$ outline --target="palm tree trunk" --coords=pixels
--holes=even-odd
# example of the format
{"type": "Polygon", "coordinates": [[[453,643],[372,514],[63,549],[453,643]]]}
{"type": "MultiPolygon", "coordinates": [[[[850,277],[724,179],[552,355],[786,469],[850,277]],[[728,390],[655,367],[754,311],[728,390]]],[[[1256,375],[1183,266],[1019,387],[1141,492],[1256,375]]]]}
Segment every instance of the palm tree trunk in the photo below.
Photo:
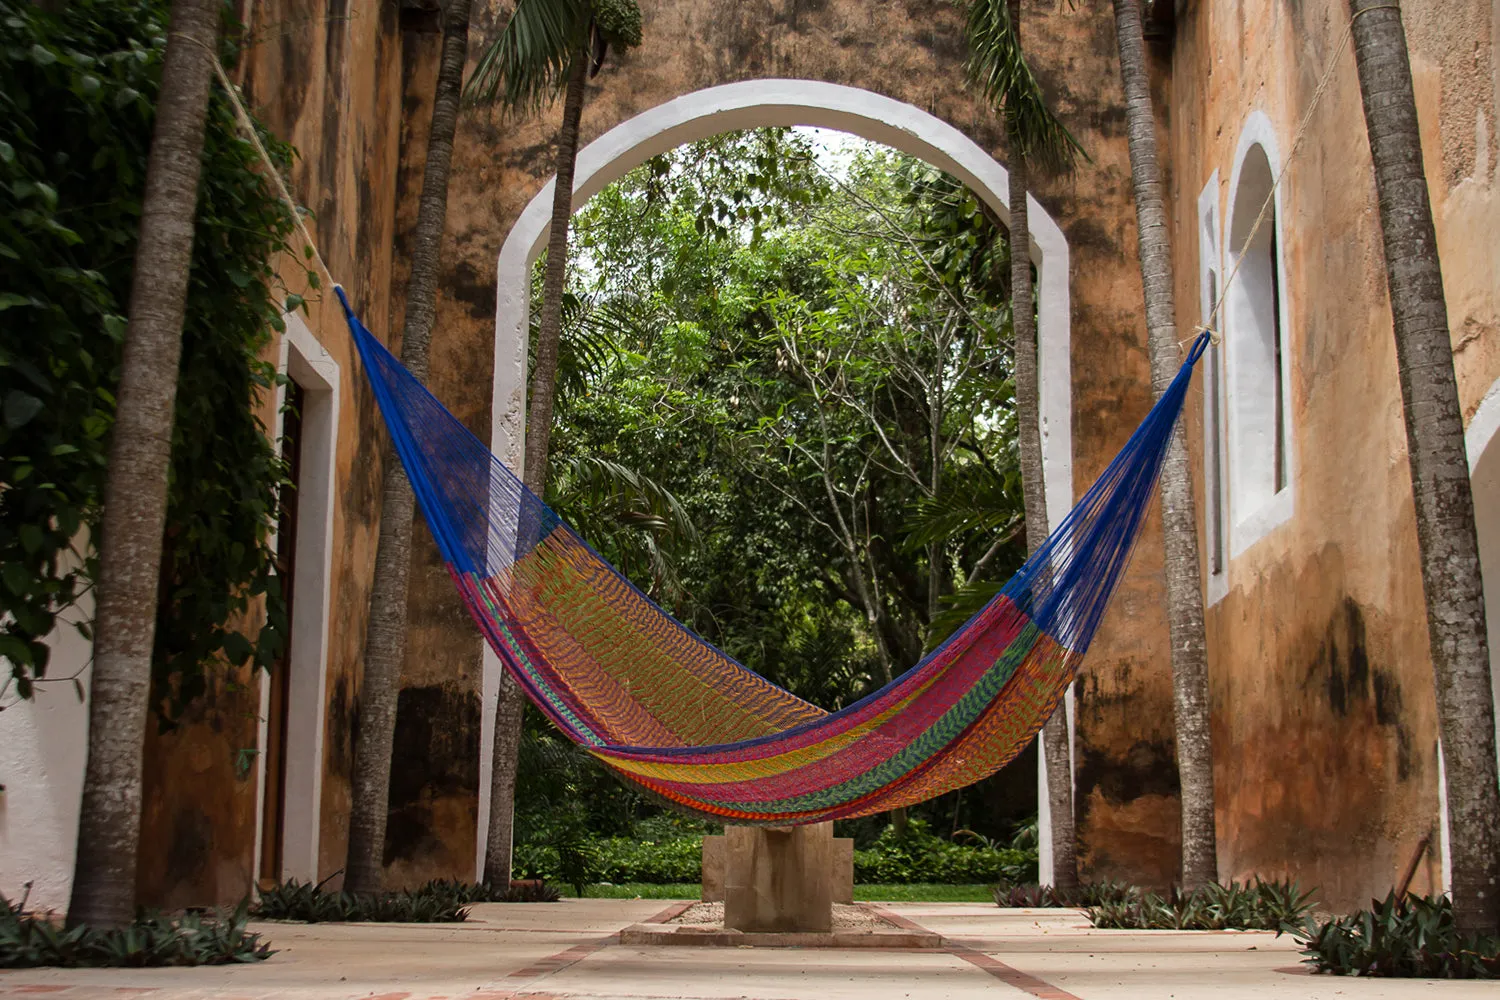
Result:
{"type": "Polygon", "coordinates": [[[1487,624],[1462,417],[1456,382],[1441,269],[1423,164],[1420,134],[1401,10],[1392,0],[1350,0],[1356,60],[1374,166],[1397,354],[1445,768],[1452,866],[1450,874],[1456,922],[1464,931],[1494,934],[1500,927],[1500,806],[1487,624]]]}
{"type": "Polygon", "coordinates": [[[571,70],[566,87],[562,124],[558,140],[557,169],[535,367],[531,377],[523,482],[538,496],[542,495],[546,484],[550,436],[555,399],[562,307],[565,284],[570,221],[572,212],[572,193],[587,72],[588,57],[580,52],[571,70]]]}
{"type": "MultiPolygon", "coordinates": [[[[1169,625],[1172,656],[1176,750],[1181,795],[1182,883],[1189,890],[1217,880],[1216,847],[1209,692],[1200,569],[1190,468],[1184,435],[1175,434],[1164,461],[1160,483],[1169,625]]],[[[1127,133],[1139,232],[1139,256],[1144,292],[1154,395],[1159,398],[1176,374],[1182,358],[1176,331],[1170,243],[1139,4],[1138,0],[1113,0],[1127,115],[1127,133]]]]}
{"type": "Polygon", "coordinates": [[[68,919],[69,926],[116,927],[133,920],[141,805],[142,753],[148,702],[175,401],[209,93],[221,11],[217,0],[175,0],[170,9],[170,30],[150,152],[104,500],[88,750],[68,919]]]}
{"type": "MultiPolygon", "coordinates": [[[[414,497],[404,469],[387,442],[384,455],[381,523],[365,650],[365,669],[359,696],[359,733],[355,754],[345,890],[352,892],[375,892],[381,890],[390,775],[400,681],[407,636],[407,601],[414,517],[414,497]]],[[[412,253],[412,269],[407,286],[401,357],[403,365],[421,382],[427,379],[451,162],[468,41],[468,29],[472,0],[449,0],[445,11],[442,50],[412,253]]]]}
{"type": "MultiPolygon", "coordinates": [[[[1020,462],[1028,552],[1035,553],[1046,542],[1049,532],[1040,426],[1038,350],[1031,268],[1028,205],[1029,168],[1022,156],[1015,152],[1009,165],[1009,228],[1015,385],[1020,462]]],[[[1078,879],[1073,794],[1074,779],[1066,707],[1072,692],[1071,684],[1044,727],[1042,745],[1047,782],[1053,867],[1052,885],[1061,894],[1076,894],[1078,879]]],[[[1013,29],[1019,35],[1020,24],[1018,0],[1009,3],[1013,29]]],[[[1020,147],[1014,129],[1009,129],[1013,151],[1020,147]]]]}
{"type": "MultiPolygon", "coordinates": [[[[531,375],[523,482],[538,497],[544,495],[555,397],[573,184],[588,66],[587,54],[581,51],[576,57],[566,85],[562,124],[558,138],[557,167],[540,324],[534,369],[531,375]]],[[[509,673],[503,673],[497,706],[492,762],[492,783],[485,869],[485,880],[502,888],[508,885],[512,866],[515,785],[525,694],[509,673]]]]}

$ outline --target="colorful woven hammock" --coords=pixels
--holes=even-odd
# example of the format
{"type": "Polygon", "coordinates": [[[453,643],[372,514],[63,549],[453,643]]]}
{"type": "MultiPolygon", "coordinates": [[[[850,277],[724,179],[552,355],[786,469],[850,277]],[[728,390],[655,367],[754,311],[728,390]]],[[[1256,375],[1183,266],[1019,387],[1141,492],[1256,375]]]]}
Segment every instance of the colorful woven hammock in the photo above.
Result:
{"type": "Polygon", "coordinates": [[[995,599],[941,646],[887,686],[839,712],[828,713],[763,679],[703,640],[662,610],[595,552],[406,371],[356,317],[338,289],[354,339],[417,500],[459,591],[489,644],[535,704],[559,729],[620,774],[681,809],[738,823],[789,825],[865,815],[917,803],[990,776],[1020,752],[1047,720],[1079,665],[1133,548],[1196,363],[1208,341],[1202,336],[1170,387],[1097,482],[995,599]]]}

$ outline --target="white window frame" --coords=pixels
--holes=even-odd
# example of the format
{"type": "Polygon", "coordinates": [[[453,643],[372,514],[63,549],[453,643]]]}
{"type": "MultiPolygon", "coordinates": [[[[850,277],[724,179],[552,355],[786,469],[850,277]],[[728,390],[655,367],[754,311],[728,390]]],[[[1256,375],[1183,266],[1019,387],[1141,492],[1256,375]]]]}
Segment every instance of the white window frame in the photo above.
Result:
{"type": "Polygon", "coordinates": [[[1273,221],[1274,250],[1272,262],[1278,292],[1277,315],[1280,337],[1280,367],[1276,375],[1280,388],[1283,487],[1262,500],[1247,499],[1245,457],[1240,452],[1246,401],[1235,397],[1235,371],[1248,364],[1246,341],[1236,329],[1237,296],[1245,290],[1238,276],[1226,291],[1224,328],[1227,414],[1230,542],[1229,559],[1236,558],[1291,518],[1294,508],[1296,465],[1291,385],[1292,329],[1286,266],[1285,214],[1281,187],[1275,184],[1281,162],[1275,129],[1269,117],[1258,109],[1249,115],[1240,136],[1228,196],[1228,217],[1223,228],[1226,281],[1238,262],[1238,248],[1234,245],[1237,223],[1243,221],[1247,230],[1262,206],[1238,205],[1244,164],[1251,151],[1258,145],[1266,158],[1273,186],[1273,221]],[[1244,220],[1236,219],[1237,210],[1252,213],[1244,220]]]}
{"type": "MultiPolygon", "coordinates": [[[[295,561],[297,580],[289,613],[287,732],[281,878],[317,882],[318,872],[330,623],[332,550],[334,539],[340,394],[340,365],[324,348],[297,312],[284,314],[286,329],[280,344],[279,372],[297,383],[303,390],[302,439],[303,445],[295,561]]],[[[264,672],[260,678],[256,812],[253,871],[259,873],[266,789],[266,754],[271,688],[264,672]]],[[[279,452],[282,442],[284,386],[277,386],[273,435],[279,452]]]]}
{"type": "MultiPolygon", "coordinates": [[[[1203,419],[1203,448],[1206,600],[1209,607],[1215,604],[1228,593],[1229,531],[1227,432],[1227,410],[1224,380],[1224,346],[1222,341],[1207,348],[1201,374],[1204,400],[1203,419]]],[[[1220,223],[1220,174],[1215,168],[1198,199],[1198,228],[1200,295],[1200,324],[1219,336],[1223,326],[1222,318],[1214,315],[1215,300],[1222,292],[1223,275],[1222,234],[1220,223]]]]}

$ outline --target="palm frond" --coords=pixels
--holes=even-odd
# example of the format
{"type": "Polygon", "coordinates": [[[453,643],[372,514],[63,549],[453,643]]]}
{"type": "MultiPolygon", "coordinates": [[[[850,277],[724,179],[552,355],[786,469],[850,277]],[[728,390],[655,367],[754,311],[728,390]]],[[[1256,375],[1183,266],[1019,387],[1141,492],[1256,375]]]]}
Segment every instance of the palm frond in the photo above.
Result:
{"type": "Polygon", "coordinates": [[[936,501],[925,499],[914,505],[912,515],[904,526],[903,549],[916,550],[931,544],[947,542],[960,535],[978,531],[991,532],[1011,530],[1023,522],[1011,502],[997,505],[968,501],[956,501],[946,498],[936,501]]]}
{"type": "Polygon", "coordinates": [[[587,511],[595,518],[606,517],[618,526],[655,535],[671,536],[689,546],[698,545],[699,536],[691,516],[673,492],[649,476],[618,462],[595,455],[572,455],[554,460],[553,480],[556,499],[553,505],[566,516],[587,511]]]}
{"type": "Polygon", "coordinates": [[[1017,32],[1011,21],[1006,0],[969,0],[967,32],[970,49],[965,69],[971,81],[991,105],[1005,114],[1012,141],[1019,147],[1013,151],[1028,163],[1059,173],[1070,171],[1079,156],[1089,159],[1085,150],[1047,105],[1039,83],[1025,59],[1017,32]]]}
{"type": "Polygon", "coordinates": [[[998,594],[1005,585],[1004,581],[991,581],[987,580],[966,584],[954,593],[941,599],[943,608],[928,624],[925,645],[926,652],[934,649],[966,623],[998,594]]]}
{"type": "Polygon", "coordinates": [[[590,26],[594,16],[589,0],[518,0],[502,33],[482,54],[464,92],[465,101],[476,104],[499,104],[508,110],[523,114],[537,110],[561,90],[575,61],[587,55],[590,26]]]}

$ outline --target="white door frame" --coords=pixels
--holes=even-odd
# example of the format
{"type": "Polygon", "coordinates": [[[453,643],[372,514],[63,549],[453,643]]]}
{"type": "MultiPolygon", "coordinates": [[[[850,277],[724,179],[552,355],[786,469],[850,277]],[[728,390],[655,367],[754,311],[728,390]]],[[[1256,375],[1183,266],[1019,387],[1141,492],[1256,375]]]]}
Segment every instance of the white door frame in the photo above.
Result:
{"type": "MultiPolygon", "coordinates": [[[[289,614],[289,681],[281,879],[316,881],[318,873],[331,589],[331,572],[340,392],[340,367],[296,312],[283,315],[287,328],[281,339],[278,371],[303,388],[302,458],[295,565],[297,579],[289,614]]],[[[260,674],[256,812],[252,883],[259,871],[266,789],[266,754],[270,688],[266,674],[260,674]]],[[[273,431],[278,453],[282,443],[284,386],[277,386],[273,431]]]]}

